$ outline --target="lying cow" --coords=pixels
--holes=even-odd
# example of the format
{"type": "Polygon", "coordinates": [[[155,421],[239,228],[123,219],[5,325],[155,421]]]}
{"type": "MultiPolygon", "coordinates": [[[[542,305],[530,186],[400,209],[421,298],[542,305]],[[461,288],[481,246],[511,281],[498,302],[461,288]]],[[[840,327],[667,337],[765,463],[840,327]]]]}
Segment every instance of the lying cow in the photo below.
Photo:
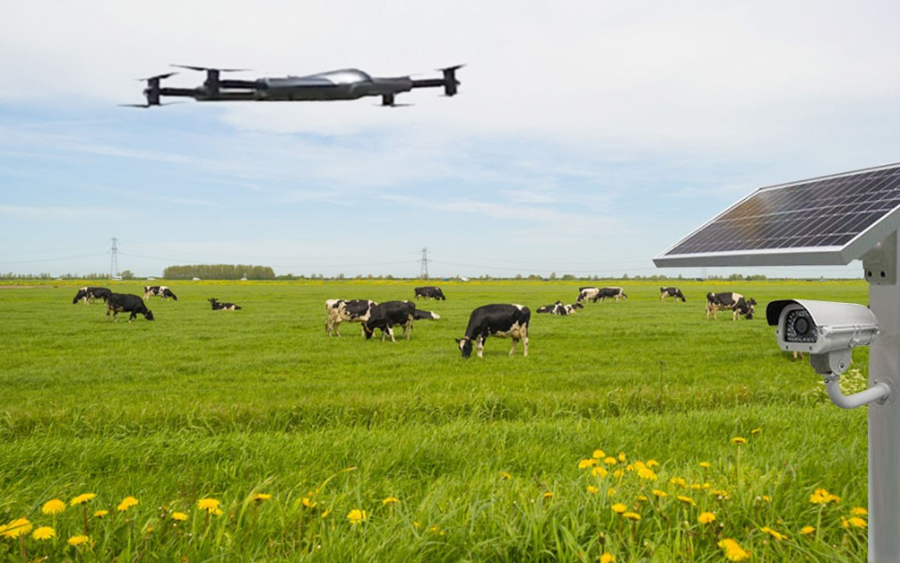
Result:
{"type": "Polygon", "coordinates": [[[207,300],[211,303],[212,310],[228,310],[233,311],[242,309],[242,307],[233,303],[224,303],[220,302],[215,298],[211,298],[207,300]]]}
{"type": "Polygon", "coordinates": [[[416,309],[414,312],[414,320],[425,320],[423,319],[432,320],[438,320],[442,317],[440,315],[431,311],[422,310],[416,309]]]}
{"type": "Polygon", "coordinates": [[[130,312],[129,323],[135,319],[138,313],[145,316],[146,320],[153,321],[154,319],[152,312],[148,310],[142,298],[136,295],[111,293],[107,299],[107,307],[106,318],[107,322],[112,311],[114,322],[117,322],[117,315],[121,312],[130,312]]]}
{"type": "Polygon", "coordinates": [[[109,289],[101,287],[84,287],[79,289],[72,302],[75,305],[79,300],[83,300],[84,304],[92,303],[96,299],[102,299],[105,303],[112,292],[109,289]]]}
{"type": "Polygon", "coordinates": [[[416,308],[415,303],[408,301],[388,301],[373,306],[368,319],[362,323],[366,339],[370,339],[376,329],[381,330],[383,342],[388,334],[392,342],[396,342],[393,331],[393,326],[401,326],[407,341],[411,336],[412,325],[416,308]]]}
{"type": "Polygon", "coordinates": [[[423,287],[418,287],[414,288],[415,298],[417,300],[421,297],[425,299],[432,298],[438,300],[447,300],[440,288],[435,286],[425,286],[423,287]]]}
{"type": "Polygon", "coordinates": [[[165,300],[171,297],[172,299],[177,301],[177,296],[166,286],[145,286],[144,289],[145,293],[143,299],[146,300],[151,296],[158,296],[165,300]]]}
{"type": "Polygon", "coordinates": [[[341,322],[358,322],[362,323],[368,320],[371,313],[371,308],[377,304],[373,301],[360,299],[351,300],[335,299],[326,300],[326,322],[325,326],[328,337],[332,336],[333,333],[340,337],[338,327],[341,322]]]}
{"type": "Polygon", "coordinates": [[[540,307],[536,310],[536,313],[542,313],[553,314],[563,316],[576,314],[577,309],[583,309],[584,307],[581,303],[577,303],[568,305],[563,304],[560,300],[553,304],[540,307]]]}
{"type": "Polygon", "coordinates": [[[683,294],[679,288],[675,287],[660,287],[660,293],[661,291],[660,300],[662,301],[669,297],[673,297],[676,301],[680,299],[684,303],[686,300],[683,294]]]}
{"type": "Polygon", "coordinates": [[[752,298],[746,299],[739,293],[728,292],[724,293],[707,293],[706,317],[707,321],[711,312],[715,320],[717,320],[717,311],[721,309],[728,309],[732,310],[732,315],[734,321],[741,315],[745,316],[746,319],[751,320],[755,312],[754,306],[758,303],[752,298]]]}
{"type": "Polygon", "coordinates": [[[464,337],[456,340],[463,358],[470,358],[473,347],[473,340],[476,346],[478,357],[483,357],[484,340],[489,336],[506,337],[512,338],[513,344],[509,356],[515,352],[519,340],[523,340],[524,348],[524,356],[528,356],[528,329],[531,313],[527,307],[516,304],[492,304],[476,308],[471,314],[464,337]]]}

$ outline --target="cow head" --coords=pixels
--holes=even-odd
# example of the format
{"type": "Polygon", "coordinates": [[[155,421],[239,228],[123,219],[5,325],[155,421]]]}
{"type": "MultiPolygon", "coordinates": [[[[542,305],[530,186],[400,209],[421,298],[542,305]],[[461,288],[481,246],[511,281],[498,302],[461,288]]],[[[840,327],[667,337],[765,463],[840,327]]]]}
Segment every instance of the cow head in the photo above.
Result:
{"type": "Polygon", "coordinates": [[[461,351],[463,358],[469,358],[471,355],[473,347],[471,339],[467,337],[460,339],[456,339],[458,346],[461,351]]]}
{"type": "Polygon", "coordinates": [[[363,322],[362,325],[363,331],[365,335],[366,340],[370,340],[373,335],[376,327],[369,324],[369,322],[363,322]]]}
{"type": "Polygon", "coordinates": [[[144,315],[147,321],[153,321],[154,319],[154,315],[153,317],[152,311],[148,310],[147,311],[144,315]]]}
{"type": "Polygon", "coordinates": [[[73,304],[77,304],[78,301],[83,298],[86,297],[87,293],[86,287],[81,289],[79,289],[77,293],[72,302],[73,304]]]}

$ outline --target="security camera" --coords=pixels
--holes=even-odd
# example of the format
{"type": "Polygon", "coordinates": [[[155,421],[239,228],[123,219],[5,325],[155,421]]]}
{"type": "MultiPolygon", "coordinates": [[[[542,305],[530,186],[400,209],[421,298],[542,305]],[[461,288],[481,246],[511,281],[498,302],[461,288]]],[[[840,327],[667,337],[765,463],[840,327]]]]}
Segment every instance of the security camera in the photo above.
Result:
{"type": "Polygon", "coordinates": [[[852,408],[877,400],[886,400],[891,388],[885,383],[878,383],[866,391],[847,397],[843,396],[838,383],[838,377],[850,367],[852,347],[871,345],[878,333],[878,319],[865,305],[808,300],[777,300],[769,303],[766,310],[768,325],[777,326],[776,334],[779,347],[786,351],[809,352],[810,362],[816,373],[824,376],[827,390],[833,402],[843,408],[852,408]]]}

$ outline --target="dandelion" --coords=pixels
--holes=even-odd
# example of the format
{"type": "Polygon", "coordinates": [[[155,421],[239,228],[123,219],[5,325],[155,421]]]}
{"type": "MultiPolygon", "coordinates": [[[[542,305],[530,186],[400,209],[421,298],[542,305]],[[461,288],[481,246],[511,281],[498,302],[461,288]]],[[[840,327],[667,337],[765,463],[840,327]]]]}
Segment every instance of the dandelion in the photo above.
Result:
{"type": "Polygon", "coordinates": [[[783,540],[787,538],[787,536],[778,532],[775,530],[768,527],[764,527],[759,530],[762,532],[768,534],[775,539],[779,541],[783,540]]]}
{"type": "Polygon", "coordinates": [[[732,444],[742,445],[747,444],[747,439],[743,437],[738,436],[731,439],[732,444]]]}
{"type": "Polygon", "coordinates": [[[751,435],[759,434],[761,432],[761,428],[756,428],[751,430],[751,435]]]}
{"type": "Polygon", "coordinates": [[[617,503],[612,505],[612,510],[618,514],[622,514],[626,512],[627,508],[626,504],[621,503],[617,503]]]}
{"type": "Polygon", "coordinates": [[[42,514],[54,516],[61,513],[65,511],[66,507],[66,503],[59,499],[53,499],[46,502],[42,507],[42,514]]]}
{"type": "Polygon", "coordinates": [[[638,495],[637,498],[638,501],[642,502],[646,502],[650,499],[644,495],[638,495]]]}
{"type": "Polygon", "coordinates": [[[303,506],[311,509],[316,507],[317,506],[317,502],[312,500],[308,497],[303,497],[302,502],[303,506]]]}
{"type": "Polygon", "coordinates": [[[624,463],[626,460],[626,455],[624,452],[620,452],[618,455],[618,459],[619,461],[624,463]]]}
{"type": "Polygon", "coordinates": [[[825,488],[820,488],[815,490],[813,494],[810,497],[810,502],[814,504],[818,504],[839,503],[841,500],[841,498],[828,492],[825,488]]]}
{"type": "Polygon", "coordinates": [[[19,518],[2,527],[2,531],[0,533],[3,537],[16,538],[26,535],[31,531],[33,526],[27,518],[19,518]]]}
{"type": "Polygon", "coordinates": [[[615,557],[611,554],[607,552],[605,552],[601,555],[600,559],[600,563],[614,563],[615,561],[615,557]]]}
{"type": "Polygon", "coordinates": [[[97,496],[96,494],[92,493],[86,493],[77,496],[70,501],[70,506],[81,505],[85,504],[97,496]]]}
{"type": "Polygon", "coordinates": [[[653,459],[649,459],[646,464],[648,468],[654,468],[660,466],[659,462],[653,459]]]}
{"type": "Polygon", "coordinates": [[[711,463],[706,461],[704,461],[699,463],[700,466],[705,469],[710,469],[711,467],[711,463]]]}
{"type": "Polygon", "coordinates": [[[109,511],[107,510],[99,510],[92,513],[95,518],[101,519],[108,515],[109,511]]]}
{"type": "Polygon", "coordinates": [[[136,498],[132,496],[127,496],[129,497],[125,497],[117,507],[118,512],[122,512],[126,511],[131,507],[136,505],[140,503],[136,498]]]}
{"type": "Polygon", "coordinates": [[[176,521],[181,522],[187,521],[188,517],[188,515],[184,513],[180,512],[173,512],[171,516],[172,519],[176,521]]]}
{"type": "Polygon", "coordinates": [[[609,487],[607,491],[607,496],[614,496],[617,492],[616,488],[613,487],[609,487]]]}
{"type": "Polygon", "coordinates": [[[726,537],[717,543],[718,547],[724,550],[726,558],[730,561],[738,562],[748,559],[751,555],[749,551],[743,549],[737,541],[726,537]]]}
{"type": "Polygon", "coordinates": [[[589,485],[587,487],[587,492],[590,494],[599,494],[599,488],[589,485]]]}
{"type": "Polygon", "coordinates": [[[252,498],[253,502],[257,504],[260,504],[271,499],[273,495],[262,493],[258,493],[252,498]]]}
{"type": "Polygon", "coordinates": [[[510,480],[512,476],[511,475],[510,473],[503,471],[502,470],[499,474],[500,478],[504,480],[510,480]]]}
{"type": "Polygon", "coordinates": [[[598,449],[593,452],[592,457],[592,458],[596,459],[600,459],[606,457],[606,455],[604,451],[600,449],[598,449]]]}
{"type": "Polygon", "coordinates": [[[198,509],[206,511],[209,516],[209,514],[216,515],[220,515],[224,512],[219,508],[220,504],[219,500],[212,498],[205,498],[198,501],[198,509]]]}
{"type": "Polygon", "coordinates": [[[728,496],[728,492],[725,490],[710,490],[710,494],[716,496],[718,499],[723,500],[727,500],[728,496]]]}
{"type": "Polygon", "coordinates": [[[41,541],[51,539],[55,537],[56,535],[54,528],[47,526],[41,526],[34,530],[32,534],[32,538],[36,540],[41,541]]]}
{"type": "Polygon", "coordinates": [[[365,510],[357,509],[353,509],[348,513],[346,517],[351,525],[357,525],[367,520],[367,515],[365,510]]]}
{"type": "Polygon", "coordinates": [[[554,495],[554,493],[549,491],[544,493],[543,493],[542,497],[545,499],[551,499],[554,495]]]}
{"type": "Polygon", "coordinates": [[[604,478],[608,475],[608,470],[602,466],[597,466],[593,467],[592,471],[592,475],[597,477],[604,478]]]}
{"type": "Polygon", "coordinates": [[[395,504],[399,503],[399,499],[395,497],[386,497],[382,502],[383,506],[395,504]]]}
{"type": "Polygon", "coordinates": [[[688,487],[687,483],[685,479],[680,477],[674,477],[670,479],[669,483],[673,485],[678,486],[682,488],[686,488],[688,487]]]}
{"type": "Polygon", "coordinates": [[[868,525],[866,520],[862,518],[858,517],[851,517],[848,521],[852,527],[866,529],[868,525]]]}
{"type": "Polygon", "coordinates": [[[590,458],[592,459],[583,459],[579,461],[578,466],[579,469],[585,469],[591,467],[596,466],[598,462],[596,459],[590,458]]]}
{"type": "Polygon", "coordinates": [[[90,541],[90,538],[86,535],[77,535],[69,538],[67,541],[68,544],[76,547],[84,544],[90,541]]]}
{"type": "Polygon", "coordinates": [[[856,507],[852,509],[851,514],[855,516],[867,516],[868,512],[866,508],[860,507],[856,507]]]}
{"type": "Polygon", "coordinates": [[[677,499],[683,503],[687,504],[691,506],[696,506],[697,503],[691,497],[679,495],[677,499]]]}
{"type": "Polygon", "coordinates": [[[763,496],[759,497],[761,501],[766,502],[771,502],[771,497],[768,495],[761,495],[763,496]]]}
{"type": "Polygon", "coordinates": [[[641,516],[637,513],[633,512],[626,512],[622,514],[623,519],[624,518],[633,521],[639,521],[641,520],[641,516]]]}
{"type": "Polygon", "coordinates": [[[611,456],[608,456],[603,460],[604,464],[609,465],[615,465],[618,463],[617,459],[611,456]]]}
{"type": "Polygon", "coordinates": [[[815,532],[816,528],[812,526],[806,525],[808,526],[805,526],[800,530],[801,534],[805,535],[809,535],[815,532]]]}
{"type": "Polygon", "coordinates": [[[660,498],[664,498],[668,496],[668,493],[662,490],[655,489],[651,491],[656,497],[660,498]]]}
{"type": "Polygon", "coordinates": [[[613,472],[613,477],[617,479],[621,479],[624,475],[625,474],[624,470],[618,469],[613,472]]]}
{"type": "Polygon", "coordinates": [[[710,524],[716,520],[715,514],[711,512],[702,512],[698,517],[698,522],[701,524],[710,524]]]}

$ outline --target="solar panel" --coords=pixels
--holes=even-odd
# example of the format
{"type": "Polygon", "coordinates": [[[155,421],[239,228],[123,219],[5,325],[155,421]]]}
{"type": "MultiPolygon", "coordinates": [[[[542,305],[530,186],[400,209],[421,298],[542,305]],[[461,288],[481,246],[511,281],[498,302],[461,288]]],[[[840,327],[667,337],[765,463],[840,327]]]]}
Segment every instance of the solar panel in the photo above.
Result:
{"type": "Polygon", "coordinates": [[[768,187],[760,188],[699,228],[655,258],[654,263],[660,267],[693,266],[821,265],[844,265],[860,257],[900,226],[900,163],[768,187]]]}

